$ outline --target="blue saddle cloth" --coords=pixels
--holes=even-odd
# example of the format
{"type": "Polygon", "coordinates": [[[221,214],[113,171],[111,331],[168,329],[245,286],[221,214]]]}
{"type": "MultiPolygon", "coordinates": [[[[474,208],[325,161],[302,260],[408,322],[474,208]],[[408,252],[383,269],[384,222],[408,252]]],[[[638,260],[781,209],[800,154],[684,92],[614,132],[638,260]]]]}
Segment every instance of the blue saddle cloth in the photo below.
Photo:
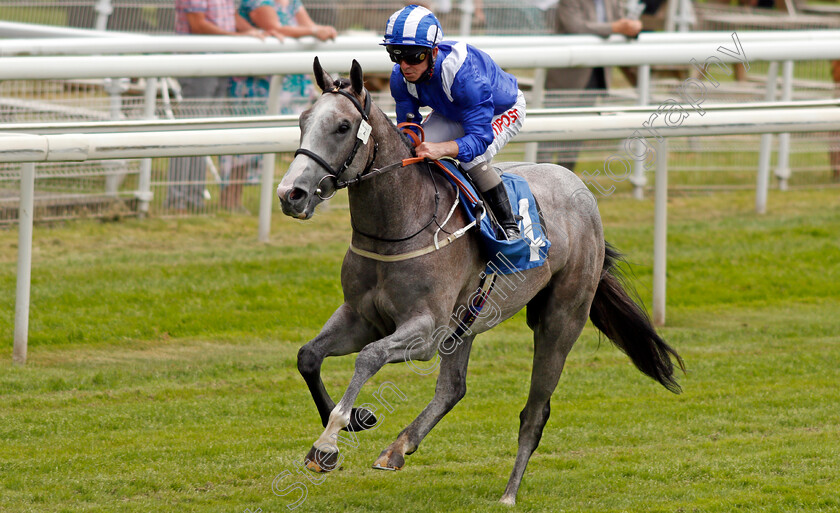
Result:
{"type": "MultiPolygon", "coordinates": [[[[486,273],[509,274],[541,266],[545,263],[551,245],[541,224],[535,199],[526,180],[520,176],[504,173],[500,176],[507,190],[514,214],[523,217],[518,223],[522,237],[514,241],[500,240],[489,216],[485,215],[480,222],[480,229],[482,244],[488,258],[486,273]]],[[[470,191],[474,198],[479,198],[479,194],[452,160],[440,160],[470,191]]],[[[462,192],[459,197],[471,222],[475,218],[475,204],[462,192]]],[[[447,176],[451,183],[451,178],[447,176]]]]}

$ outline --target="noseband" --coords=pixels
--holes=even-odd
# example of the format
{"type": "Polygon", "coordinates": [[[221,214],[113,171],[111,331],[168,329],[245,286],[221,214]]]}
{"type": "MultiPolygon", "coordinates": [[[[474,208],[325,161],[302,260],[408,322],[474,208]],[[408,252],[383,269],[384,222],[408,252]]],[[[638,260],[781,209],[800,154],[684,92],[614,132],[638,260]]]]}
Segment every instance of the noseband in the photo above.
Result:
{"type": "Polygon", "coordinates": [[[346,171],[353,161],[361,146],[367,144],[372,130],[369,120],[371,105],[370,94],[364,89],[364,106],[351,94],[340,87],[340,82],[336,81],[333,88],[323,93],[339,94],[349,99],[360,113],[362,117],[357,131],[355,143],[347,158],[338,170],[334,169],[325,159],[308,149],[300,148],[294,152],[295,156],[302,154],[311,158],[329,173],[320,180],[315,193],[323,200],[329,199],[339,190],[360,181],[361,176],[369,172],[375,160],[378,144],[374,141],[373,157],[361,173],[353,179],[346,181],[340,181],[339,176],[346,171]],[[334,181],[333,192],[326,197],[322,195],[323,190],[322,183],[326,178],[334,181]]]}

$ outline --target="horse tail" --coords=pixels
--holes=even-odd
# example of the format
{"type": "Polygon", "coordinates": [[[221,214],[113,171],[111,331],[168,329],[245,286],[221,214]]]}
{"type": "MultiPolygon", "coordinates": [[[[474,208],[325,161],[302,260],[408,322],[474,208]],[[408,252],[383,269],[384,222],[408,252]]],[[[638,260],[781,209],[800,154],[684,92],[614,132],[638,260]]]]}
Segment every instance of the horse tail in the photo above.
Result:
{"type": "Polygon", "coordinates": [[[622,255],[608,243],[606,243],[604,262],[600,281],[597,287],[590,312],[590,318],[594,325],[628,356],[639,370],[661,384],[673,393],[681,393],[681,388],[674,377],[673,357],[681,369],[685,372],[684,362],[677,352],[664,341],[656,332],[645,310],[627,293],[624,276],[616,264],[624,259],[622,255]]]}

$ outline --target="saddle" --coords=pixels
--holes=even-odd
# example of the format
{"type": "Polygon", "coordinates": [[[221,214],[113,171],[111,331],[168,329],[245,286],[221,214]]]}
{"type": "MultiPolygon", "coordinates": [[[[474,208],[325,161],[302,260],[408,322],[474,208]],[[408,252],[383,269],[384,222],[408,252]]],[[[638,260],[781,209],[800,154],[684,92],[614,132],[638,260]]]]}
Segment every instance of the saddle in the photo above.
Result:
{"type": "Polygon", "coordinates": [[[489,209],[485,208],[475,187],[454,159],[445,158],[435,161],[436,166],[453,185],[458,188],[460,201],[470,221],[478,218],[483,249],[488,260],[486,273],[511,274],[543,265],[546,261],[551,244],[540,221],[542,214],[526,180],[518,175],[501,173],[502,182],[506,187],[513,211],[517,216],[522,237],[510,242],[496,230],[497,223],[488,216],[489,209]]]}
{"type": "MultiPolygon", "coordinates": [[[[496,229],[498,222],[493,218],[491,209],[485,207],[477,189],[455,159],[447,157],[433,162],[432,168],[440,171],[459,191],[459,198],[470,222],[477,220],[482,246],[488,261],[485,273],[510,274],[541,266],[545,263],[551,244],[540,222],[541,216],[538,205],[526,180],[518,175],[502,173],[498,168],[494,168],[501,176],[502,182],[506,187],[511,207],[519,226],[521,238],[510,241],[496,229]]],[[[404,122],[396,126],[410,139],[415,147],[424,140],[424,132],[422,126],[414,123],[404,122]]]]}

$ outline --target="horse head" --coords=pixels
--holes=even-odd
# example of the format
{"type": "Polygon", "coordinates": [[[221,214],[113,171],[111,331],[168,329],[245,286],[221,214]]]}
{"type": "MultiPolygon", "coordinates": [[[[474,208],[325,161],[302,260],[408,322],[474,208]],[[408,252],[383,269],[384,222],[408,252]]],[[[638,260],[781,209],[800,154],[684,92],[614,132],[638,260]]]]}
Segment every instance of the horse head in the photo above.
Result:
{"type": "Polygon", "coordinates": [[[301,219],[310,219],[317,205],[332,196],[338,188],[344,186],[347,177],[355,177],[370,165],[373,141],[368,142],[371,129],[368,119],[371,100],[364,86],[362,68],[355,59],[352,64],[350,79],[335,79],[323,70],[316,56],[313,66],[314,77],[323,94],[312,106],[300,116],[299,124],[301,131],[300,147],[277,189],[283,212],[287,215],[301,219]]]}

